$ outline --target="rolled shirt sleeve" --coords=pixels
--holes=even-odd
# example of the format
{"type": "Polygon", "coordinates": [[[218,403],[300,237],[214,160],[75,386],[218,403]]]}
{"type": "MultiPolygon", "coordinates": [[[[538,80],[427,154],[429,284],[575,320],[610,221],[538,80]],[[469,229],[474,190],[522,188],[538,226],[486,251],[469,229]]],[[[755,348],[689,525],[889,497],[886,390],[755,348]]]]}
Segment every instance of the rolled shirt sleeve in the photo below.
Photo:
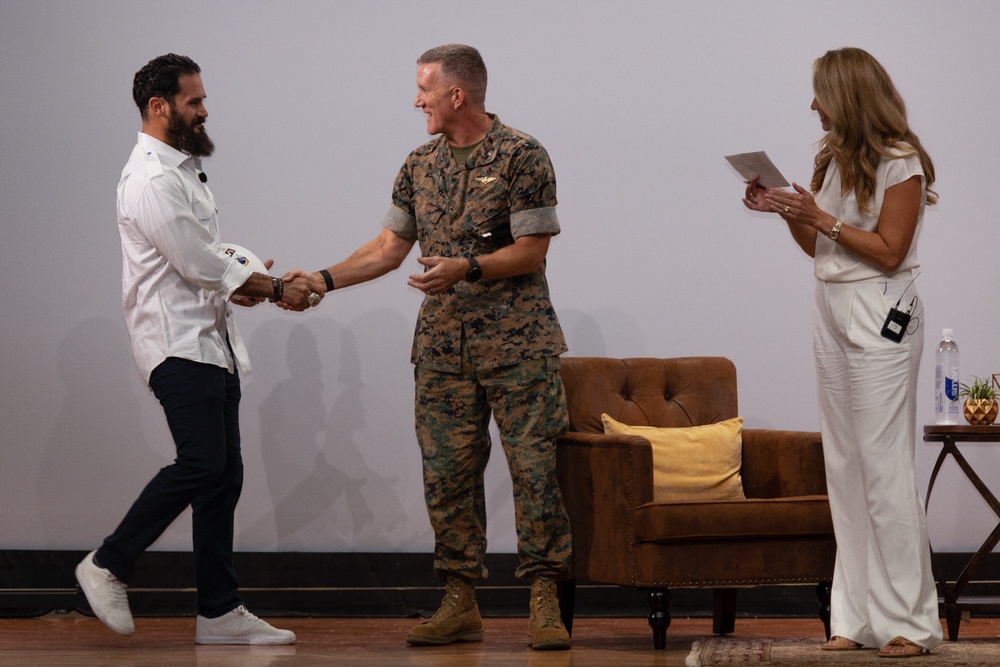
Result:
{"type": "Polygon", "coordinates": [[[417,238],[416,220],[412,214],[408,213],[394,204],[391,204],[382,221],[382,226],[388,229],[401,238],[410,241],[415,241],[417,238]]]}
{"type": "Polygon", "coordinates": [[[517,238],[523,236],[537,234],[546,234],[557,235],[561,231],[555,207],[543,207],[545,208],[529,209],[515,212],[510,215],[510,222],[512,237],[517,238]]]}

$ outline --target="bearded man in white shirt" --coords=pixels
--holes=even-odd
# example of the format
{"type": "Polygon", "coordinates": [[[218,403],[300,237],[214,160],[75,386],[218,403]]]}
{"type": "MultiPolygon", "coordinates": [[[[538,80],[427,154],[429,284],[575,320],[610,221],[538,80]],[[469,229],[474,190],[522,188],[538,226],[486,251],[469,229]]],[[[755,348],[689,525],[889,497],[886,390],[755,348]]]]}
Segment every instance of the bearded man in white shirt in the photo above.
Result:
{"type": "Polygon", "coordinates": [[[198,603],[196,642],[202,644],[291,644],[295,633],[277,629],[249,612],[241,600],[232,558],[235,508],[242,488],[243,474],[239,428],[240,374],[250,370],[246,348],[232,318],[230,302],[250,307],[267,298],[300,311],[318,304],[324,290],[303,279],[288,282],[251,270],[242,257],[223,254],[219,239],[217,209],[200,162],[215,148],[204,127],[207,113],[199,66],[188,57],[169,54],[153,59],[134,76],[133,97],[142,115],[142,129],[117,188],[117,209],[123,256],[123,306],[137,369],[163,407],[178,456],[152,478],[114,532],[76,567],[76,577],[94,613],[112,630],[129,636],[135,630],[125,590],[137,559],[187,507],[191,506],[198,603]]]}

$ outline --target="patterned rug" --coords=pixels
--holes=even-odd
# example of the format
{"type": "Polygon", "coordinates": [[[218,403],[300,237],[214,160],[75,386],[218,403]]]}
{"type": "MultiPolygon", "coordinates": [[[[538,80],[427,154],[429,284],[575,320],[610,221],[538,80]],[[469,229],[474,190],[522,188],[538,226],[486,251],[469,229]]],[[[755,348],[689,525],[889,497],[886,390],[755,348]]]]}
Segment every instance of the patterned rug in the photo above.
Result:
{"type": "Polygon", "coordinates": [[[779,639],[713,637],[696,641],[685,661],[685,667],[709,667],[739,665],[794,665],[798,667],[816,667],[836,665],[918,665],[952,665],[997,667],[1000,663],[1000,639],[982,639],[978,638],[942,643],[928,655],[912,660],[889,660],[878,658],[875,650],[841,651],[820,651],[821,640],[815,638],[805,639],[799,638],[779,639]]]}

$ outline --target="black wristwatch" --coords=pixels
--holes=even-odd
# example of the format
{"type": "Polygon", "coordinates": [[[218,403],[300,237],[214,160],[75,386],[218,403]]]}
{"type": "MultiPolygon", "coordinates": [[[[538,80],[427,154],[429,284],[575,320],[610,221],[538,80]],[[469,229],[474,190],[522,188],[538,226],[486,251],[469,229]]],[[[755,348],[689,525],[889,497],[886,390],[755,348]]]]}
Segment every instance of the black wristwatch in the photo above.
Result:
{"type": "Polygon", "coordinates": [[[482,278],[482,269],[478,262],[475,258],[468,258],[469,268],[465,278],[467,282],[474,283],[482,278]]]}

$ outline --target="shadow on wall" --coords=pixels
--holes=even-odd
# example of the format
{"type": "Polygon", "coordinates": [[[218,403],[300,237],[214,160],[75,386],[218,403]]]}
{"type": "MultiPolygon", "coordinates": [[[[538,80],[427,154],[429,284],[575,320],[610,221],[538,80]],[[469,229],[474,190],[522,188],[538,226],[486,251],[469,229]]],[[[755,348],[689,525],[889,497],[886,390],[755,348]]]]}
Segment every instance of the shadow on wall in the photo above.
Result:
{"type": "MultiPolygon", "coordinates": [[[[164,419],[155,437],[165,441],[148,446],[139,413],[149,407],[141,405],[134,397],[137,377],[127,335],[119,320],[95,318],[83,322],[69,331],[60,344],[57,356],[58,374],[62,384],[59,396],[54,396],[51,434],[39,464],[34,505],[39,513],[46,544],[51,548],[79,547],[80,543],[96,545],[116,527],[110,521],[117,521],[127,511],[129,504],[158,469],[172,460],[172,442],[164,419]],[[97,524],[101,534],[79,535],[80,531],[97,524]]],[[[155,404],[156,400],[150,392],[147,399],[155,404]]]]}
{"type": "MultiPolygon", "coordinates": [[[[346,328],[332,323],[318,327],[330,335],[324,336],[322,347],[313,331],[317,327],[277,320],[255,331],[252,350],[285,350],[283,368],[277,355],[254,354],[255,385],[268,390],[259,400],[260,453],[266,486],[274,509],[240,530],[240,541],[282,550],[320,547],[330,551],[352,551],[360,541],[407,544],[415,539],[412,535],[396,536],[395,532],[409,515],[399,497],[399,477],[383,475],[365,462],[378,453],[371,451],[365,456],[361,448],[376,444],[359,442],[357,434],[370,426],[366,397],[385,395],[385,387],[365,387],[361,379],[362,364],[378,364],[380,358],[363,358],[354,331],[409,330],[392,311],[379,311],[378,322],[370,321],[373,313],[367,313],[365,326],[346,328]],[[329,387],[323,379],[335,378],[329,387]]],[[[401,412],[412,415],[412,402],[394,407],[393,418],[401,412]]],[[[247,453],[250,448],[244,433],[244,455],[249,469],[254,465],[247,453]]],[[[419,454],[415,454],[414,474],[419,479],[419,454]]],[[[425,524],[418,524],[419,533],[426,533],[425,524]]]]}
{"type": "MultiPolygon", "coordinates": [[[[291,318],[265,321],[254,332],[250,347],[255,376],[244,383],[241,420],[247,480],[243,501],[237,511],[238,540],[255,548],[353,550],[358,546],[409,550],[434,543],[422,502],[420,458],[412,428],[412,368],[407,360],[413,324],[393,310],[369,310],[346,327],[331,321],[300,323],[291,318]],[[384,435],[386,442],[361,442],[358,433],[374,431],[384,435]],[[252,485],[255,477],[267,487],[263,497],[252,485]],[[380,386],[364,386],[361,377],[378,378],[380,386]],[[252,516],[251,522],[239,527],[239,516],[252,516]]],[[[54,548],[97,546],[156,471],[173,460],[173,444],[156,399],[138,380],[130,352],[128,337],[118,320],[94,318],[78,325],[64,336],[57,355],[60,394],[54,397],[51,433],[39,459],[33,507],[5,509],[12,514],[32,512],[24,521],[39,521],[46,544],[54,548]]],[[[646,345],[636,338],[634,320],[617,311],[599,310],[592,313],[565,309],[559,312],[573,356],[605,356],[610,338],[630,356],[642,356],[646,345]]],[[[498,453],[488,504],[494,530],[511,522],[512,502],[502,452],[498,453]]]]}
{"type": "MultiPolygon", "coordinates": [[[[604,308],[598,308],[588,311],[561,308],[557,310],[569,349],[565,356],[624,357],[641,357],[647,354],[647,347],[639,326],[634,317],[621,311],[604,308]],[[616,351],[609,352],[608,340],[611,340],[616,351]]],[[[674,356],[667,353],[661,354],[659,350],[655,356],[674,356]]],[[[663,346],[663,350],[670,349],[668,340],[663,346]]]]}

